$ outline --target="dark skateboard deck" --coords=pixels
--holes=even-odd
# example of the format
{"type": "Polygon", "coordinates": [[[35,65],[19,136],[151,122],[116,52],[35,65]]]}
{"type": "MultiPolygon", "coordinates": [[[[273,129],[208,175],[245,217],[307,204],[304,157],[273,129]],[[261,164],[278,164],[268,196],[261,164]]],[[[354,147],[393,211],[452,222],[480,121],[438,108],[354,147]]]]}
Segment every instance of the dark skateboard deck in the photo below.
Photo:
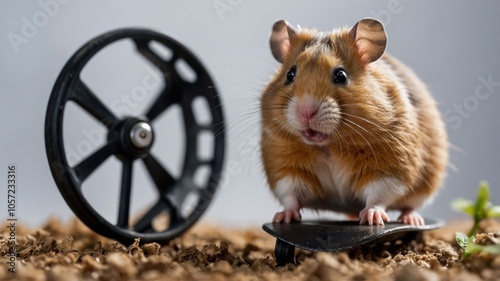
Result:
{"type": "Polygon", "coordinates": [[[294,263],[294,251],[296,247],[311,251],[339,252],[363,245],[380,243],[405,238],[416,238],[421,231],[430,230],[442,227],[444,224],[443,220],[435,219],[425,218],[426,225],[422,226],[415,226],[394,222],[387,223],[383,226],[379,226],[359,225],[359,221],[338,221],[316,220],[308,220],[297,223],[267,223],[263,225],[263,229],[271,235],[277,238],[275,251],[275,255],[278,265],[284,265],[287,263],[294,263]]]}

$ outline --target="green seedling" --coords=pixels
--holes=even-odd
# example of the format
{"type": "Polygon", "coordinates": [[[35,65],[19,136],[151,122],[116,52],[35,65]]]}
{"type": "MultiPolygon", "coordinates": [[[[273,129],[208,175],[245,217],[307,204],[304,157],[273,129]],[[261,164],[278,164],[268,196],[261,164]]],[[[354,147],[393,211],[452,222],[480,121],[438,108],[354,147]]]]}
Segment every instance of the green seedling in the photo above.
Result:
{"type": "Polygon", "coordinates": [[[468,200],[460,198],[453,201],[451,205],[452,209],[457,210],[455,211],[463,212],[473,217],[474,224],[472,228],[469,232],[467,236],[472,238],[477,232],[479,227],[479,223],[484,219],[489,218],[496,218],[500,217],[500,206],[495,206],[489,201],[490,197],[489,186],[486,181],[481,181],[479,187],[478,194],[477,198],[475,202],[468,200]]]}
{"type": "Polygon", "coordinates": [[[479,245],[474,242],[475,237],[473,236],[469,237],[464,233],[460,232],[456,232],[456,240],[459,245],[464,251],[461,256],[462,259],[465,259],[472,254],[481,252],[499,255],[500,253],[500,245],[479,245]]]}
{"type": "Polygon", "coordinates": [[[474,242],[479,226],[479,224],[483,219],[500,217],[500,206],[495,206],[489,201],[490,197],[489,186],[486,181],[480,182],[477,198],[475,202],[461,198],[453,200],[451,206],[454,210],[465,213],[473,217],[474,222],[473,226],[467,235],[461,232],[456,232],[456,240],[459,245],[464,251],[461,257],[465,259],[473,253],[480,252],[495,254],[500,254],[500,245],[479,245],[474,242]]]}

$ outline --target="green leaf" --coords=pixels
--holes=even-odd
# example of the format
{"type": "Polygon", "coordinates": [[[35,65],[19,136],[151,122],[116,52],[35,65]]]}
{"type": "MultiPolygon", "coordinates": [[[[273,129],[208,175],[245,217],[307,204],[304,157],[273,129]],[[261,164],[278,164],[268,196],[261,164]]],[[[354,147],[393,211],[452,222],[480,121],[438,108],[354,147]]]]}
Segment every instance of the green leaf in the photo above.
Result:
{"type": "Polygon", "coordinates": [[[478,222],[485,218],[486,214],[485,206],[489,200],[489,187],[488,182],[484,181],[481,181],[479,187],[478,195],[474,208],[474,219],[477,223],[478,222]]]}
{"type": "MultiPolygon", "coordinates": [[[[472,253],[480,251],[477,246],[475,242],[474,244],[474,236],[468,237],[464,234],[461,238],[461,239],[465,239],[465,237],[467,237],[467,241],[465,242],[465,246],[461,246],[464,251],[462,254],[461,258],[464,259],[468,258],[472,253]]],[[[464,242],[465,241],[461,241],[462,245],[464,242]]]]}
{"type": "Polygon", "coordinates": [[[493,254],[500,255],[500,245],[496,244],[498,245],[492,245],[482,246],[482,250],[483,252],[493,254]]]}
{"type": "Polygon", "coordinates": [[[471,255],[471,254],[482,251],[482,246],[478,245],[474,242],[475,236],[472,236],[468,238],[468,240],[461,257],[464,259],[471,255]]]}
{"type": "Polygon", "coordinates": [[[494,206],[492,207],[488,210],[487,217],[491,218],[495,218],[500,217],[500,206],[494,206]]]}
{"type": "Polygon", "coordinates": [[[487,201],[484,208],[487,210],[488,210],[493,207],[493,205],[491,201],[487,201]]]}
{"type": "Polygon", "coordinates": [[[456,232],[456,233],[455,237],[458,244],[461,248],[465,249],[468,243],[469,239],[469,237],[464,233],[460,232],[456,232]]]}
{"type": "Polygon", "coordinates": [[[474,204],[472,201],[460,198],[459,198],[452,201],[451,206],[452,209],[459,212],[463,212],[471,216],[474,216],[474,204]]]}
{"type": "Polygon", "coordinates": [[[464,251],[461,256],[462,259],[465,259],[471,255],[471,254],[476,253],[482,252],[496,255],[500,255],[500,246],[499,244],[493,245],[479,245],[474,242],[475,238],[474,236],[468,237],[463,233],[458,232],[457,231],[456,236],[457,241],[461,247],[464,251]],[[467,239],[467,241],[464,240],[467,239]],[[465,246],[463,245],[466,244],[465,246]]]}

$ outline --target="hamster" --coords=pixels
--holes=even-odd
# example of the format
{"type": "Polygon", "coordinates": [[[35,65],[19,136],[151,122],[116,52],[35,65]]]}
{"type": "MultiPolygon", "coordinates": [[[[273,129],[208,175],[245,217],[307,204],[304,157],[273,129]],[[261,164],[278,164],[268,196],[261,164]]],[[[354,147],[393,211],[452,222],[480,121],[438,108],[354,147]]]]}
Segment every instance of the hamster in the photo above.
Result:
{"type": "Polygon", "coordinates": [[[261,149],[263,165],[270,188],[285,209],[274,216],[273,223],[301,221],[300,209],[304,208],[340,212],[359,219],[360,224],[381,225],[390,221],[386,210],[400,210],[399,221],[405,224],[424,225],[424,220],[415,210],[432,199],[438,190],[444,177],[448,159],[448,141],[444,123],[433,98],[423,83],[411,70],[398,60],[386,53],[387,36],[382,23],[376,19],[366,18],[356,23],[351,29],[345,28],[326,33],[317,31],[295,28],[282,19],[274,24],[270,40],[270,45],[273,56],[281,64],[261,95],[260,104],[262,127],[261,149]]]}

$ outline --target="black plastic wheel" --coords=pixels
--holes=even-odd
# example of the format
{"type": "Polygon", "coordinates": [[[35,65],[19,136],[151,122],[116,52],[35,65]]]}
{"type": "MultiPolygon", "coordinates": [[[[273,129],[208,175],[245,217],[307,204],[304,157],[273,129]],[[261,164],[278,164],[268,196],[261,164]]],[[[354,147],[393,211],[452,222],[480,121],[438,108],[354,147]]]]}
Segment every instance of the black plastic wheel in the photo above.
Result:
{"type": "Polygon", "coordinates": [[[292,245],[280,239],[276,239],[275,252],[275,258],[278,266],[283,266],[289,263],[296,264],[295,259],[295,246],[292,245]]]}
{"type": "Polygon", "coordinates": [[[46,151],[52,175],[64,199],[77,216],[90,228],[100,234],[127,244],[140,237],[142,242],[166,242],[180,235],[196,222],[208,206],[217,187],[224,159],[224,132],[223,113],[214,84],[207,71],[196,57],[186,48],[171,38],[153,31],[142,29],[120,29],[99,36],[90,41],[78,50],[65,65],[53,88],[47,109],[45,124],[45,137],[46,151]],[[138,52],[157,67],[163,74],[165,86],[143,116],[118,118],[99,99],[80,78],[80,73],[89,60],[104,47],[119,40],[132,40],[138,52]],[[108,131],[107,143],[76,165],[70,166],[65,152],[63,140],[63,119],[65,106],[68,101],[73,101],[106,127],[108,131]],[[183,168],[180,178],[174,178],[157,160],[150,150],[154,139],[153,122],[159,115],[173,104],[177,104],[181,107],[184,124],[186,145],[183,168]],[[122,162],[122,172],[117,224],[113,224],[104,219],[91,205],[82,194],[82,184],[105,160],[114,155],[122,162]],[[130,221],[130,207],[133,164],[135,160],[143,161],[159,193],[156,203],[131,226],[130,221]],[[214,136],[213,158],[208,160],[198,158],[197,150],[198,134],[207,130],[214,136]],[[197,97],[205,98],[211,110],[212,119],[209,124],[197,124],[192,109],[192,102],[197,97]],[[188,194],[196,191],[199,199],[193,211],[185,217],[181,214],[181,206],[188,194]],[[176,69],[175,64],[178,59],[183,59],[196,75],[193,81],[185,81],[176,69]],[[200,166],[208,166],[212,174],[202,188],[194,184],[194,173],[200,166]],[[153,229],[152,220],[165,210],[169,213],[170,219],[168,228],[160,232],[153,229]],[[154,41],[173,51],[171,59],[166,61],[151,49],[149,44],[154,41]]]}

